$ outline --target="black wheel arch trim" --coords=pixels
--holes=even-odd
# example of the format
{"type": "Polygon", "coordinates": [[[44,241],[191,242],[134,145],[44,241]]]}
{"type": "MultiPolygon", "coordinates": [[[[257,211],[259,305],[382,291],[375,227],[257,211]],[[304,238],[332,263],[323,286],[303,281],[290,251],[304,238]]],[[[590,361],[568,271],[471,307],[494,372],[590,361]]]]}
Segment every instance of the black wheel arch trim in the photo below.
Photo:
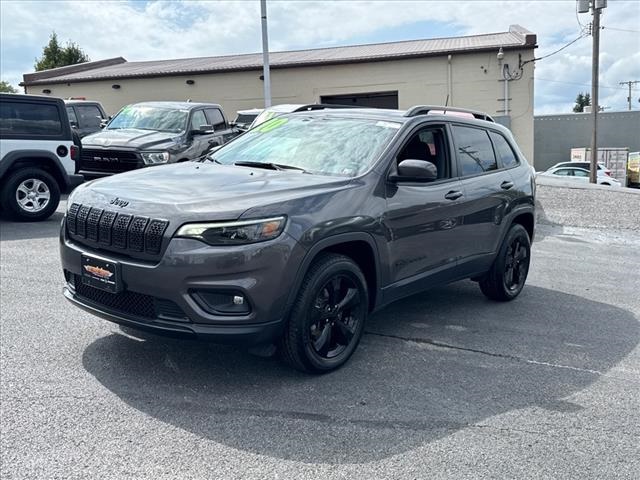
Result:
{"type": "Polygon", "coordinates": [[[69,173],[66,171],[59,158],[51,152],[46,150],[15,150],[4,156],[0,162],[0,179],[4,178],[5,174],[17,163],[23,160],[27,160],[40,157],[41,158],[46,158],[52,162],[55,169],[64,183],[60,187],[61,190],[68,190],[70,186],[69,173]]]}
{"type": "Polygon", "coordinates": [[[508,232],[511,227],[514,223],[515,218],[523,214],[531,214],[533,218],[533,231],[530,237],[530,242],[533,243],[535,232],[535,226],[536,222],[535,213],[535,208],[531,205],[521,205],[512,210],[507,217],[504,223],[505,227],[502,232],[499,245],[498,246],[498,251],[508,232]]]}
{"type": "Polygon", "coordinates": [[[374,265],[376,285],[375,292],[369,292],[370,297],[373,293],[375,297],[375,304],[372,306],[374,311],[377,307],[382,299],[381,290],[381,274],[379,253],[374,239],[371,234],[364,232],[353,232],[329,236],[324,238],[311,246],[307,251],[297,271],[293,285],[286,304],[286,315],[287,317],[294,303],[300,287],[307,272],[311,264],[317,257],[319,253],[331,247],[350,242],[363,241],[371,248],[374,256],[374,265]]]}

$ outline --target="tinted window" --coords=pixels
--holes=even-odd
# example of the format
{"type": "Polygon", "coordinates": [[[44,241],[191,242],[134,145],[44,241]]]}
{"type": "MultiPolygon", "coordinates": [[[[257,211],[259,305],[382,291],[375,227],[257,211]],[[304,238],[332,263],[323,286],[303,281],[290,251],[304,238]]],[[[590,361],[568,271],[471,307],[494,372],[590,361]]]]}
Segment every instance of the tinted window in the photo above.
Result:
{"type": "Polygon", "coordinates": [[[76,125],[78,124],[78,120],[76,116],[75,111],[72,106],[67,106],[66,108],[70,123],[74,123],[76,125]]]}
{"type": "Polygon", "coordinates": [[[76,105],[76,109],[78,116],[79,124],[80,128],[84,128],[99,129],[101,122],[101,113],[99,109],[94,105],[76,105]]]}
{"type": "Polygon", "coordinates": [[[220,110],[216,109],[206,109],[206,113],[209,120],[209,124],[213,125],[214,129],[219,129],[225,126],[225,121],[223,116],[220,110]]]}
{"type": "Polygon", "coordinates": [[[577,169],[573,169],[573,175],[576,177],[587,177],[589,176],[589,172],[584,170],[577,169]]]}
{"type": "Polygon", "coordinates": [[[191,121],[191,129],[194,130],[200,130],[201,125],[208,125],[205,115],[203,110],[198,110],[193,113],[193,115],[191,121]]]}
{"type": "Polygon", "coordinates": [[[561,169],[554,172],[553,175],[562,176],[570,176],[570,170],[568,169],[561,169]]]}
{"type": "Polygon", "coordinates": [[[55,105],[43,104],[34,104],[18,102],[8,102],[4,101],[0,103],[0,131],[7,134],[48,135],[56,135],[61,134],[63,130],[58,110],[55,105]]]}
{"type": "Polygon", "coordinates": [[[448,164],[445,149],[445,135],[443,129],[435,128],[430,128],[421,130],[410,138],[410,140],[404,145],[397,158],[398,163],[406,159],[424,160],[432,163],[436,166],[438,174],[438,179],[449,178],[448,164]]]}
{"type": "Polygon", "coordinates": [[[473,175],[497,169],[496,160],[491,142],[486,131],[480,129],[460,126],[454,126],[452,127],[457,153],[458,164],[461,171],[461,176],[466,176],[473,175]]]}
{"type": "Polygon", "coordinates": [[[500,158],[501,162],[503,168],[509,168],[515,166],[519,163],[518,159],[508,142],[503,136],[494,132],[490,132],[490,136],[493,142],[497,156],[500,158]]]}

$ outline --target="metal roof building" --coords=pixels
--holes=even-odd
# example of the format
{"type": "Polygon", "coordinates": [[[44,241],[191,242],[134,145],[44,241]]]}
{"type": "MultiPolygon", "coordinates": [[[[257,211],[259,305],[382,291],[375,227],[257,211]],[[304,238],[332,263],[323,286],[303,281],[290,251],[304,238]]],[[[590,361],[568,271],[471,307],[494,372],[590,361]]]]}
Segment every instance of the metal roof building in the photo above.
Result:
{"type": "MultiPolygon", "coordinates": [[[[392,108],[406,108],[415,104],[448,104],[486,111],[511,127],[526,155],[532,159],[533,139],[533,63],[528,63],[520,70],[522,63],[532,59],[536,43],[536,35],[515,24],[505,32],[470,36],[432,39],[278,52],[270,53],[272,73],[272,103],[311,103],[318,102],[341,103],[392,108]],[[503,73],[505,64],[516,74],[505,91],[503,73]],[[501,47],[505,57],[499,61],[497,54],[501,47]]],[[[48,94],[63,97],[81,97],[101,101],[109,113],[114,113],[125,104],[149,100],[194,100],[220,103],[230,117],[238,110],[262,106],[262,54],[244,54],[169,60],[129,62],[121,57],[25,74],[22,83],[28,93],[48,94]]]]}

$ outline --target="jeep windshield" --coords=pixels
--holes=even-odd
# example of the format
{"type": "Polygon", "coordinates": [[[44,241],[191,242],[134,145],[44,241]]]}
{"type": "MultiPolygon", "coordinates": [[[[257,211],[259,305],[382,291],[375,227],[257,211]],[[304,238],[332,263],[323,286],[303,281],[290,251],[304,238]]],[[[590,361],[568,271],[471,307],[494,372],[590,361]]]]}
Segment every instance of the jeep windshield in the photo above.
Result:
{"type": "Polygon", "coordinates": [[[141,105],[132,105],[124,108],[113,118],[105,128],[106,130],[123,129],[136,129],[178,133],[186,130],[188,115],[188,111],[182,110],[141,105]]]}
{"type": "Polygon", "coordinates": [[[258,166],[263,163],[267,169],[275,165],[284,169],[296,169],[311,173],[345,176],[356,176],[364,172],[375,162],[382,151],[400,128],[401,123],[358,118],[345,118],[329,116],[303,116],[296,114],[275,118],[253,129],[211,154],[208,159],[220,164],[246,166],[258,166]]]}

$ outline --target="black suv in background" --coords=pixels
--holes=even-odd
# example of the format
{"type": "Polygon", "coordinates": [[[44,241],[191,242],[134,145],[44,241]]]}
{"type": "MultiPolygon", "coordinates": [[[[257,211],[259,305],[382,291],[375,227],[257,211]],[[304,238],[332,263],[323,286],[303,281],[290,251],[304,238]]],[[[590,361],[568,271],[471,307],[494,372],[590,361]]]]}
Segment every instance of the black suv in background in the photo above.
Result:
{"type": "Polygon", "coordinates": [[[100,102],[75,99],[66,99],[65,102],[67,112],[72,129],[82,138],[92,133],[99,132],[106,121],[107,123],[108,118],[100,102]]]}
{"type": "Polygon", "coordinates": [[[184,102],[162,102],[137,103],[123,108],[112,118],[103,130],[83,138],[82,143],[83,148],[77,170],[87,178],[95,178],[132,170],[146,166],[180,162],[195,159],[203,155],[213,147],[221,145],[239,134],[240,130],[229,125],[220,106],[216,104],[184,102]]]}
{"type": "Polygon", "coordinates": [[[433,286],[468,278],[476,280],[485,296],[498,301],[513,300],[523,289],[529,268],[530,246],[534,233],[534,173],[517,147],[510,132],[483,113],[420,105],[405,112],[370,109],[320,110],[278,116],[248,131],[201,161],[133,172],[82,186],[71,195],[61,233],[61,257],[66,283],[63,294],[77,306],[113,322],[139,329],[210,339],[258,344],[276,341],[285,359],[294,367],[308,372],[325,372],[341,366],[354,351],[362,335],[368,314],[394,301],[433,286]]]}

